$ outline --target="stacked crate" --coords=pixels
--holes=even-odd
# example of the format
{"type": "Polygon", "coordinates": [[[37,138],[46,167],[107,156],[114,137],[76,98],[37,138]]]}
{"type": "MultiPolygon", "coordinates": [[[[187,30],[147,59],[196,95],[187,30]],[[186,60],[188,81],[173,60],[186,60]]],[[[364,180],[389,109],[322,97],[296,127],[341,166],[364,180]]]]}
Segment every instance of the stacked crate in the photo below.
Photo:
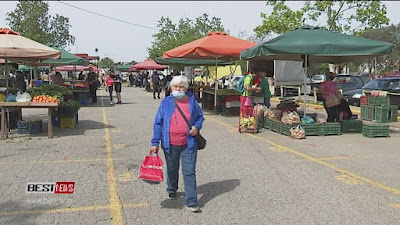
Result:
{"type": "Polygon", "coordinates": [[[370,137],[368,138],[377,137],[389,137],[389,131],[390,133],[389,125],[381,124],[382,123],[397,122],[398,111],[397,113],[398,107],[396,106],[390,105],[389,97],[385,96],[368,96],[368,105],[361,105],[361,119],[364,120],[373,121],[373,124],[362,124],[362,132],[364,137],[370,137]]]}

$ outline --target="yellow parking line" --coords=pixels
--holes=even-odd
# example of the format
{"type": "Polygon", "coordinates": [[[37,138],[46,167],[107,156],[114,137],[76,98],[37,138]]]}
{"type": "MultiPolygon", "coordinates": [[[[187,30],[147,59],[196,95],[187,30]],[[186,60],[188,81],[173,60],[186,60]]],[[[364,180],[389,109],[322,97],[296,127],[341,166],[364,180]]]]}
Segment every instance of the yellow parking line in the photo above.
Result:
{"type": "MultiPolygon", "coordinates": [[[[316,158],[316,159],[328,161],[329,160],[340,160],[344,159],[346,160],[363,159],[368,159],[381,158],[385,158],[389,157],[391,158],[396,157],[400,157],[400,155],[383,155],[379,156],[353,156],[343,157],[345,156],[339,157],[326,157],[316,158]]],[[[298,159],[296,160],[292,160],[295,161],[306,161],[309,159],[298,159]]]]}
{"type": "MultiPolygon", "coordinates": [[[[269,144],[283,149],[296,155],[314,162],[332,169],[339,173],[348,175],[358,180],[372,185],[397,195],[400,195],[400,190],[390,187],[367,178],[361,176],[346,170],[340,168],[332,164],[330,164],[324,161],[314,157],[308,155],[287,147],[278,144],[253,134],[245,134],[248,135],[248,136],[269,144]]],[[[222,122],[216,119],[206,116],[206,118],[214,121],[220,124],[229,128],[233,128],[234,127],[230,125],[222,122]]]]}
{"type": "MultiPolygon", "coordinates": [[[[102,161],[106,161],[109,159],[99,158],[97,159],[83,159],[65,160],[58,160],[40,161],[30,161],[22,162],[24,161],[16,162],[0,162],[0,165],[17,165],[34,164],[38,164],[57,163],[64,163],[83,162],[93,162],[102,161]]],[[[119,158],[117,159],[112,159],[115,160],[123,160],[123,158],[119,158]]]]}
{"type": "MultiPolygon", "coordinates": [[[[78,212],[87,211],[104,210],[108,210],[111,208],[107,205],[99,205],[97,206],[88,206],[84,207],[68,208],[51,209],[45,210],[24,210],[18,211],[0,212],[0,216],[6,216],[23,215],[34,214],[55,213],[65,213],[78,212]]],[[[150,206],[150,204],[145,202],[144,203],[128,204],[124,204],[123,207],[126,208],[134,208],[150,206]]]]}
{"type": "MultiPolygon", "coordinates": [[[[102,107],[103,120],[104,126],[104,138],[107,156],[107,178],[109,189],[109,202],[110,210],[112,221],[112,225],[116,225],[123,224],[121,209],[122,208],[122,204],[119,198],[118,189],[116,182],[115,175],[113,160],[112,155],[112,149],[111,145],[110,132],[108,126],[108,122],[106,113],[104,107],[102,107]]],[[[102,103],[103,105],[103,100],[102,103]]]]}

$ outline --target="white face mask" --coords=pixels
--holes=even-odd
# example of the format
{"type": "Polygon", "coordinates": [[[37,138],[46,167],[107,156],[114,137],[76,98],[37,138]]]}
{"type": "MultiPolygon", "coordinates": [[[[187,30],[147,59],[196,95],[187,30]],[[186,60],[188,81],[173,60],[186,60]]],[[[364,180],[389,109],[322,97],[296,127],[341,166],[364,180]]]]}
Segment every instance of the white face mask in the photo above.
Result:
{"type": "Polygon", "coordinates": [[[172,93],[171,93],[175,98],[180,99],[184,97],[186,96],[184,95],[186,95],[184,91],[172,91],[172,93]]]}

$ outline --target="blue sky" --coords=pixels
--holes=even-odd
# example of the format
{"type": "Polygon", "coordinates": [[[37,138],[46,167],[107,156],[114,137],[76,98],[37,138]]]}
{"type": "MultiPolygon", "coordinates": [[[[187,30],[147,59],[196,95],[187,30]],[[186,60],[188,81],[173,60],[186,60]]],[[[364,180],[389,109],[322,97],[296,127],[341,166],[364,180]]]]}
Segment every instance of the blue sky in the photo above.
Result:
{"type": "MultiPolygon", "coordinates": [[[[163,16],[169,17],[176,24],[180,18],[186,17],[193,20],[205,12],[211,17],[216,17],[220,18],[224,27],[234,36],[238,36],[240,32],[245,32],[248,36],[253,34],[254,27],[260,25],[262,21],[260,17],[260,12],[269,13],[264,1],[203,1],[199,2],[193,1],[93,1],[66,1],[65,3],[95,12],[104,15],[139,25],[141,26],[137,26],[120,22],[89,13],[66,5],[56,1],[49,1],[51,15],[59,14],[68,17],[72,26],[70,31],[76,39],[75,45],[66,49],[73,53],[87,53],[91,55],[96,55],[95,48],[99,49],[98,53],[100,57],[109,57],[116,61],[143,61],[148,55],[146,49],[151,46],[153,39],[152,35],[156,32],[155,28],[159,19],[163,16]],[[150,27],[145,29],[143,26],[150,27]]],[[[390,23],[395,24],[400,23],[400,2],[392,1],[383,1],[388,9],[388,16],[390,23]]],[[[14,10],[18,1],[2,1],[0,9],[0,27],[8,27],[5,19],[6,13],[14,10]]],[[[293,9],[299,9],[304,3],[300,1],[288,1],[287,4],[293,9]]]]}

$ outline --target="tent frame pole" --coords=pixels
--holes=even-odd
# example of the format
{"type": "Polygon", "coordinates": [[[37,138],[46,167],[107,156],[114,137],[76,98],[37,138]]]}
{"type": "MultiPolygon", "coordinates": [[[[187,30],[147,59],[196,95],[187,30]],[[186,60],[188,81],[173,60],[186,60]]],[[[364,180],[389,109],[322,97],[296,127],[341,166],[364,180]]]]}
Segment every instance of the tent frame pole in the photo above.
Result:
{"type": "Polygon", "coordinates": [[[216,62],[215,64],[216,68],[216,72],[214,80],[215,89],[214,98],[214,104],[215,114],[217,114],[217,96],[218,82],[217,78],[218,72],[217,74],[218,68],[218,56],[216,56],[216,62]]]}

